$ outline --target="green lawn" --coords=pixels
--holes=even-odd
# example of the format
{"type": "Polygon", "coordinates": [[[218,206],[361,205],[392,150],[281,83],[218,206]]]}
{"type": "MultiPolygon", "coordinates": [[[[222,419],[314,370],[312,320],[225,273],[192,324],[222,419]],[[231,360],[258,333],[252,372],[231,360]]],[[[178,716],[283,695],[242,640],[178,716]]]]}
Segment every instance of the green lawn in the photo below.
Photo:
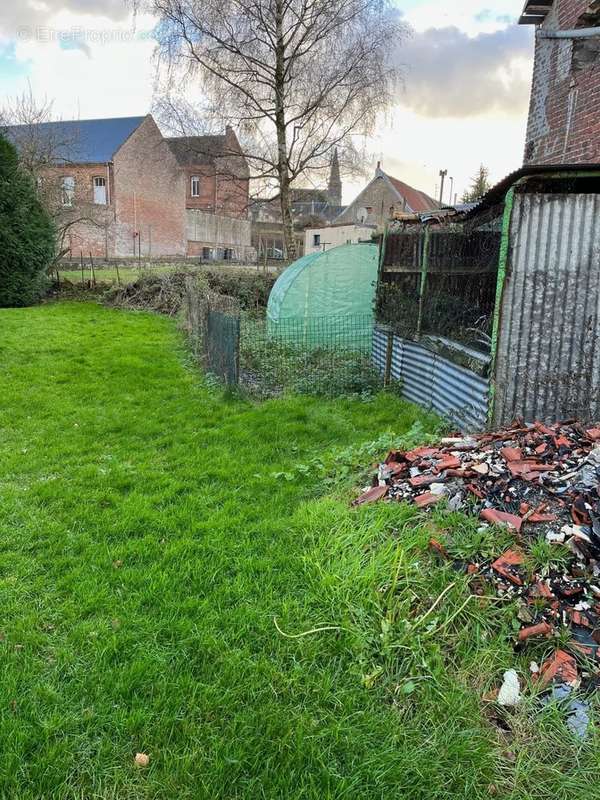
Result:
{"type": "MultiPolygon", "coordinates": [[[[512,734],[500,733],[482,711],[481,695],[512,665],[526,672],[528,661],[546,651],[514,656],[508,635],[514,611],[492,601],[470,601],[464,578],[449,567],[436,567],[426,548],[433,522],[402,505],[349,510],[346,473],[358,462],[369,463],[367,443],[390,431],[405,434],[422,415],[409,405],[384,394],[371,402],[285,398],[254,406],[204,386],[172,321],[83,303],[0,311],[0,797],[20,800],[261,799],[391,798],[473,800],[495,796],[517,800],[598,798],[598,735],[583,743],[571,739],[556,708],[540,710],[533,699],[508,719],[512,734]],[[336,482],[323,483],[314,468],[316,458],[337,469],[336,482]],[[285,633],[298,634],[326,625],[340,628],[288,639],[277,632],[273,617],[285,633]],[[151,756],[146,770],[133,766],[138,750],[151,756]],[[434,601],[450,584],[454,585],[430,614],[434,601]]],[[[451,526],[465,554],[483,545],[476,527],[462,518],[438,515],[437,526],[451,526]]]]}

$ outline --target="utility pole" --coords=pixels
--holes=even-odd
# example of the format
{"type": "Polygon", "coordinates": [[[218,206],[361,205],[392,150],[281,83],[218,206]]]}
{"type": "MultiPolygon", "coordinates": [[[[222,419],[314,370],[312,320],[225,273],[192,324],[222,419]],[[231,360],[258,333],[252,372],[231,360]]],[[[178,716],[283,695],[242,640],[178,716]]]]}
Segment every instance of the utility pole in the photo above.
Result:
{"type": "Polygon", "coordinates": [[[446,170],[440,170],[439,174],[441,179],[440,194],[440,204],[443,204],[443,200],[444,190],[445,179],[448,173],[448,172],[447,168],[446,170]]]}
{"type": "Polygon", "coordinates": [[[450,194],[449,205],[452,205],[453,192],[454,184],[454,178],[450,176],[450,194]]]}

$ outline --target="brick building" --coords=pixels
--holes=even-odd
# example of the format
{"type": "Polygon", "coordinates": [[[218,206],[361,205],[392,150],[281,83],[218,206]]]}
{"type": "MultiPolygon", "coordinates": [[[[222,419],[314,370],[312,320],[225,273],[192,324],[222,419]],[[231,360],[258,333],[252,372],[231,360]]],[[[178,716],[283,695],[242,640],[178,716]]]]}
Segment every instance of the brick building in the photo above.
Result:
{"type": "Polygon", "coordinates": [[[8,127],[6,132],[20,150],[24,163],[31,166],[38,161],[35,172],[39,190],[53,209],[63,235],[63,247],[71,256],[120,257],[137,257],[201,256],[205,258],[247,258],[251,256],[250,224],[248,220],[249,171],[235,134],[230,127],[223,136],[164,138],[152,116],[45,123],[38,125],[8,127]]]}
{"type": "Polygon", "coordinates": [[[525,151],[525,164],[589,163],[600,161],[600,116],[598,112],[600,101],[600,0],[527,0],[520,23],[537,25],[534,73],[525,151]]]}
{"type": "Polygon", "coordinates": [[[351,224],[356,223],[383,227],[387,220],[400,213],[424,213],[441,208],[440,204],[425,193],[385,173],[378,164],[374,177],[365,188],[346,209],[336,217],[335,224],[351,224]]]}

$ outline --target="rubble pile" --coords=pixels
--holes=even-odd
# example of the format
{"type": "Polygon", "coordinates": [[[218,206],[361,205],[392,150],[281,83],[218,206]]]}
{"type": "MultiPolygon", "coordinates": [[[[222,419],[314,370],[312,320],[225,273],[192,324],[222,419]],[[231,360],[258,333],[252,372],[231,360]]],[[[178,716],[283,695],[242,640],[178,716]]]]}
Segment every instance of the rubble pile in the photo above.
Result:
{"type": "MultiPolygon", "coordinates": [[[[588,677],[600,669],[600,428],[580,426],[575,420],[554,425],[514,423],[510,427],[488,434],[443,438],[437,446],[424,446],[405,452],[393,450],[379,467],[372,484],[353,504],[359,505],[384,499],[411,502],[424,509],[444,501],[451,510],[477,515],[485,526],[498,525],[508,528],[514,537],[514,546],[494,559],[477,559],[459,566],[473,576],[473,591],[483,593],[482,578],[491,583],[500,596],[513,597],[519,602],[520,629],[516,647],[522,647],[532,638],[551,638],[566,626],[571,634],[568,649],[598,666],[587,671],[588,677]],[[558,558],[549,560],[555,565],[535,568],[528,546],[542,537],[556,549],[558,558]]],[[[544,684],[560,681],[559,686],[579,684],[576,661],[560,649],[549,664],[544,664],[538,677],[544,684]],[[568,666],[568,681],[562,674],[568,666]]],[[[447,557],[444,546],[433,539],[431,545],[442,557],[447,557]]]]}

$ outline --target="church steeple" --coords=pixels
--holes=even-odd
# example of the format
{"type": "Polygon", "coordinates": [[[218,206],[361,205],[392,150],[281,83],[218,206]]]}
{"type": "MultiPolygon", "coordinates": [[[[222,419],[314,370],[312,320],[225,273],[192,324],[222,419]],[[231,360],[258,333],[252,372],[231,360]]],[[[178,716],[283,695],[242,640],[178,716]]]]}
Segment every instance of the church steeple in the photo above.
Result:
{"type": "Polygon", "coordinates": [[[328,195],[330,204],[336,206],[342,206],[342,184],[340,174],[339,160],[337,147],[335,148],[331,161],[330,174],[328,186],[328,195]]]}

